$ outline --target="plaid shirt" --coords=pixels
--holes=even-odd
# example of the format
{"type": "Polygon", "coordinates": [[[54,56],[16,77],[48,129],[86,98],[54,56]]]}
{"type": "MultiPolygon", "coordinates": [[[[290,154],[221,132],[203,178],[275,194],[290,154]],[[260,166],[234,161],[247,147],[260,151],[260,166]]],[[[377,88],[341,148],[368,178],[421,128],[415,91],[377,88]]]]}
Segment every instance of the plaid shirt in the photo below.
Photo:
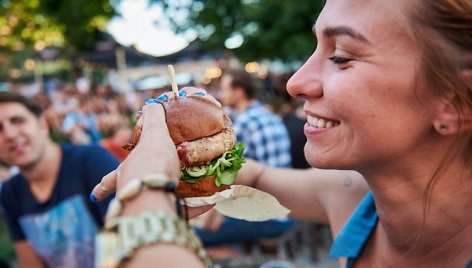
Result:
{"type": "Polygon", "coordinates": [[[291,167],[290,141],[288,133],[281,119],[276,115],[267,110],[261,103],[256,101],[247,108],[244,112],[237,114],[233,125],[238,141],[245,143],[246,147],[244,152],[244,156],[265,164],[270,166],[283,167],[291,167]]]}

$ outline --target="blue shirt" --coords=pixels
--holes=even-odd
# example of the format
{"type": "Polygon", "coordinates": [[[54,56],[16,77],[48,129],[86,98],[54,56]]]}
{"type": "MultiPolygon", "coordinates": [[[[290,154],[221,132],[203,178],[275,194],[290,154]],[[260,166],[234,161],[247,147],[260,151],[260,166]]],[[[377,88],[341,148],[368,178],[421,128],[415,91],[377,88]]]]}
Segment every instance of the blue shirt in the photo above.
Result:
{"type": "MultiPolygon", "coordinates": [[[[378,220],[378,215],[376,209],[372,192],[368,192],[364,198],[360,203],[347,222],[340,231],[336,237],[331,248],[330,256],[335,257],[347,257],[347,261],[346,268],[352,268],[357,258],[360,254],[364,246],[375,227],[378,220]]],[[[472,262],[466,267],[468,268],[472,268],[472,262]]]]}
{"type": "Polygon", "coordinates": [[[265,164],[269,166],[282,167],[291,167],[291,162],[290,139],[287,130],[279,117],[265,108],[260,102],[256,101],[244,111],[236,116],[233,126],[238,140],[245,143],[246,147],[244,152],[244,156],[265,164]]]}
{"type": "Polygon", "coordinates": [[[32,246],[35,251],[49,267],[65,267],[69,268],[76,267],[94,267],[94,241],[97,230],[103,225],[103,220],[110,198],[101,203],[91,203],[88,197],[92,189],[101,179],[105,175],[117,167],[119,163],[115,158],[102,148],[98,146],[87,146],[63,145],[61,164],[57,179],[50,197],[44,202],[38,202],[30,190],[28,182],[21,174],[15,176],[3,185],[0,199],[4,208],[5,216],[11,239],[15,241],[27,240],[32,246]]]}
{"type": "Polygon", "coordinates": [[[87,114],[83,114],[76,112],[72,112],[65,115],[62,128],[65,132],[69,132],[76,125],[80,125],[85,133],[90,139],[90,143],[97,143],[101,139],[101,135],[99,130],[96,115],[91,113],[87,114]]]}

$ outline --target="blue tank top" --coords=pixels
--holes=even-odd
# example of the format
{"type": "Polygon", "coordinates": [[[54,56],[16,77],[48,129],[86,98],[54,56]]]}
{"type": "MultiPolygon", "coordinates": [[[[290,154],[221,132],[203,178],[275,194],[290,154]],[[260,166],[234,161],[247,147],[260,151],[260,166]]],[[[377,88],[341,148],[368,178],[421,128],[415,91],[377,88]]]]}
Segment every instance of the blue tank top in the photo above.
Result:
{"type": "MultiPolygon", "coordinates": [[[[352,268],[357,257],[360,255],[361,251],[375,227],[378,220],[378,216],[375,205],[372,192],[368,192],[353,213],[349,219],[337,235],[332,245],[330,252],[330,256],[336,258],[343,257],[347,258],[346,268],[352,268]]],[[[466,267],[467,268],[472,268],[472,262],[466,267]]]]}

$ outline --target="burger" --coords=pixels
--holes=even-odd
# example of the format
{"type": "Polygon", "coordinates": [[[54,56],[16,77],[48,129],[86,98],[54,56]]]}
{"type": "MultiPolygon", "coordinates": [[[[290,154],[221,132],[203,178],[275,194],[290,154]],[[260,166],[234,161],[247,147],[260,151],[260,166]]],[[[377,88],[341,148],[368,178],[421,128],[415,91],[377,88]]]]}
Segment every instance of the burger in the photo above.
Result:
{"type": "MultiPolygon", "coordinates": [[[[192,197],[210,196],[217,192],[227,189],[233,183],[237,173],[244,161],[243,156],[244,147],[242,143],[236,143],[236,137],[234,131],[231,127],[231,120],[218,101],[210,95],[196,88],[184,88],[179,91],[179,96],[170,93],[159,96],[155,101],[162,104],[165,110],[166,122],[170,135],[176,147],[181,166],[180,180],[176,190],[178,196],[183,198],[192,197]]],[[[141,127],[137,125],[131,142],[123,147],[129,150],[133,149],[139,140],[141,132],[141,127]]]]}

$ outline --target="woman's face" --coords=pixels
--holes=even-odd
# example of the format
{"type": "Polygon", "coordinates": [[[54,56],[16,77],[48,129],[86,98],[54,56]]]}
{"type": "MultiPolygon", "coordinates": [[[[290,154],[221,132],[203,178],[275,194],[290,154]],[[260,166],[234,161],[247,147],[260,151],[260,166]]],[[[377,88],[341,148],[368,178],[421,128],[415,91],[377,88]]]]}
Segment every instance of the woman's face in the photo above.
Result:
{"type": "Polygon", "coordinates": [[[422,144],[431,140],[433,110],[427,104],[427,90],[418,75],[419,71],[420,51],[408,33],[407,5],[412,5],[411,0],[384,1],[380,0],[328,0],[316,23],[315,32],[317,39],[317,48],[305,64],[289,81],[287,86],[290,95],[304,98],[306,102],[304,108],[309,120],[304,129],[307,140],[305,151],[308,160],[312,165],[322,168],[363,169],[380,167],[386,164],[393,164],[423,148],[422,144]]]}

